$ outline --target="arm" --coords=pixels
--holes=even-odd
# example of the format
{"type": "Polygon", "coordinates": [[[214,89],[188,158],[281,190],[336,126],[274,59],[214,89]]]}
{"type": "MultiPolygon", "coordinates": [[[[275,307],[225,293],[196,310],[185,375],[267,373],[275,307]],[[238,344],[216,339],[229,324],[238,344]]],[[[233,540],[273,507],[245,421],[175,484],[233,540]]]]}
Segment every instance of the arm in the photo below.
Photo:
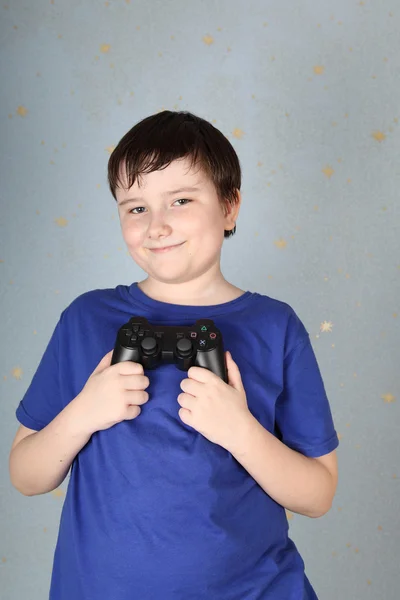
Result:
{"type": "Polygon", "coordinates": [[[268,431],[250,414],[243,424],[242,430],[233,443],[231,448],[227,448],[236,459],[275,501],[293,512],[314,518],[322,516],[330,510],[335,493],[338,479],[336,450],[320,458],[313,458],[307,457],[289,448],[268,431]]]}
{"type": "Polygon", "coordinates": [[[91,435],[81,429],[79,423],[79,418],[75,417],[76,407],[74,399],[48,425],[38,432],[22,426],[18,430],[11,449],[9,460],[9,466],[11,482],[16,489],[26,496],[30,496],[47,493],[58,487],[64,480],[76,455],[89,440],[91,435]]]}
{"type": "Polygon", "coordinates": [[[124,420],[136,418],[141,410],[140,406],[148,401],[148,393],[144,391],[149,386],[149,380],[143,373],[143,367],[131,361],[127,361],[110,366],[113,351],[109,351],[101,360],[89,378],[81,392],[39,432],[24,427],[18,431],[11,450],[9,463],[11,482],[22,494],[29,496],[46,493],[53,490],[60,485],[65,478],[75,457],[90,439],[93,433],[110,427],[124,420]]]}

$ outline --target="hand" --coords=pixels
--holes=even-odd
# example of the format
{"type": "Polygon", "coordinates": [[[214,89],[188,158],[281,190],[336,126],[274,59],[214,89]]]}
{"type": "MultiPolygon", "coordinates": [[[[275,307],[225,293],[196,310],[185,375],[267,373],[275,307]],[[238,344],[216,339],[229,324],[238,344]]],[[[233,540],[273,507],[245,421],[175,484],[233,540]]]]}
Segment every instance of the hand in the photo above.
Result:
{"type": "Polygon", "coordinates": [[[184,423],[192,427],[212,442],[220,445],[228,450],[240,432],[243,425],[252,416],[248,408],[246,394],[243,386],[240,372],[230,353],[226,352],[226,361],[228,373],[228,384],[212,372],[202,367],[191,367],[187,372],[188,378],[181,381],[180,387],[183,391],[177,398],[179,404],[182,408],[178,412],[179,416],[184,423]]]}
{"type": "Polygon", "coordinates": [[[141,411],[140,406],[147,402],[149,397],[148,392],[144,391],[150,384],[148,377],[144,375],[143,365],[130,361],[126,361],[111,365],[112,351],[109,351],[102,359],[90,376],[81,392],[74,400],[83,427],[91,434],[97,431],[107,429],[124,420],[131,420],[137,417],[141,411]]]}

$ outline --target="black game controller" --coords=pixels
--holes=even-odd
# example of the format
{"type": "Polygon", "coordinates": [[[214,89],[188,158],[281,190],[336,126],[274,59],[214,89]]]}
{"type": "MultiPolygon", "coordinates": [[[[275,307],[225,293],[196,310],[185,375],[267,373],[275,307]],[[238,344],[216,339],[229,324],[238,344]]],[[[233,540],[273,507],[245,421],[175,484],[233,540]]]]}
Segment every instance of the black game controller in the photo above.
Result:
{"type": "Polygon", "coordinates": [[[151,325],[144,317],[132,316],[129,321],[120,328],[112,357],[111,364],[115,364],[123,361],[132,361],[142,364],[145,369],[154,369],[161,363],[175,363],[180,370],[187,371],[192,366],[204,367],[219,376],[224,382],[228,383],[222,336],[212,320],[206,319],[197,320],[193,326],[161,326],[151,325]]]}

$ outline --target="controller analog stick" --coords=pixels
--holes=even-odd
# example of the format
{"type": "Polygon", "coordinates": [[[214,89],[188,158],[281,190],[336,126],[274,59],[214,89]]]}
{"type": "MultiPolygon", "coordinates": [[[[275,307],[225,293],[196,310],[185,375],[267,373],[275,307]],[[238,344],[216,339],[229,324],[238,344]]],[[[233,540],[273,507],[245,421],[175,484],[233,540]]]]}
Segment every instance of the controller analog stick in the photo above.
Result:
{"type": "Polygon", "coordinates": [[[155,338],[153,337],[145,337],[141,342],[141,347],[144,354],[149,356],[153,354],[154,354],[155,351],[157,347],[157,342],[155,338]]]}
{"type": "Polygon", "coordinates": [[[177,351],[181,357],[189,357],[192,353],[192,342],[187,338],[182,338],[178,340],[176,348],[177,348],[177,351]]]}

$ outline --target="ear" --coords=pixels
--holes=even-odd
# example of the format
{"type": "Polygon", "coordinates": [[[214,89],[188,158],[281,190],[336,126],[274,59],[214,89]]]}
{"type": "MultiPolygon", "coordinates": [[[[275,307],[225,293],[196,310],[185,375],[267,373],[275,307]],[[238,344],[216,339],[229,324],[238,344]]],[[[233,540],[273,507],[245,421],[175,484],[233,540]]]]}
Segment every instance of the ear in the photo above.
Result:
{"type": "Polygon", "coordinates": [[[225,220],[226,218],[225,227],[226,230],[230,230],[235,227],[239,212],[241,203],[241,198],[242,198],[240,190],[236,189],[236,200],[235,204],[226,203],[224,204],[225,212],[225,220]]]}

